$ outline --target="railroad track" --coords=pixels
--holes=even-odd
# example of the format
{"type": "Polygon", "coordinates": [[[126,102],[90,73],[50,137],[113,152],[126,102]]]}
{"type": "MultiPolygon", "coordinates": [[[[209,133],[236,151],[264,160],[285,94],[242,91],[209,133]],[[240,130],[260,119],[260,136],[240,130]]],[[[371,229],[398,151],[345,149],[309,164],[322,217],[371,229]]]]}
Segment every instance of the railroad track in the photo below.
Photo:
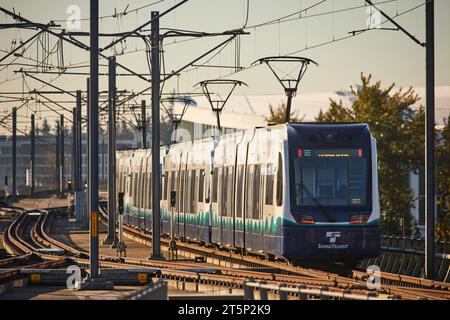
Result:
{"type": "MultiPolygon", "coordinates": [[[[390,299],[392,295],[386,294],[379,295],[369,291],[364,287],[360,286],[355,283],[338,283],[334,280],[321,279],[317,278],[292,276],[284,274],[276,274],[265,272],[237,269],[222,267],[200,266],[194,263],[185,263],[165,261],[153,261],[137,259],[123,258],[119,258],[101,255],[99,263],[102,268],[130,268],[130,266],[157,270],[157,277],[171,281],[186,282],[194,283],[197,286],[216,286],[228,288],[243,288],[247,280],[262,280],[266,283],[278,286],[288,286],[295,287],[300,286],[308,289],[332,292],[337,295],[343,297],[353,297],[357,299],[390,299]]],[[[61,249],[68,253],[72,259],[82,266],[88,267],[90,262],[85,252],[80,251],[65,244],[53,238],[49,235],[51,226],[52,218],[48,211],[42,211],[40,219],[38,219],[33,235],[35,241],[43,245],[61,249]]],[[[406,298],[413,298],[411,295],[406,298]]]]}
{"type": "MultiPolygon", "coordinates": [[[[130,266],[157,270],[157,276],[169,281],[193,283],[197,286],[216,286],[228,288],[243,288],[246,282],[257,280],[278,287],[283,287],[301,288],[331,292],[337,296],[358,299],[449,299],[449,292],[444,288],[431,287],[426,283],[416,283],[414,288],[407,288],[394,284],[385,285],[377,292],[368,290],[364,278],[367,274],[358,274],[353,278],[346,277],[319,270],[301,268],[274,261],[268,261],[257,258],[219,250],[215,248],[202,247],[195,244],[177,241],[179,248],[187,253],[203,256],[208,260],[222,264],[228,262],[229,266],[218,265],[214,267],[185,262],[155,261],[107,256],[101,255],[99,263],[102,268],[130,268],[130,266]],[[244,268],[238,269],[231,267],[233,265],[257,268],[252,270],[244,268]],[[276,272],[269,272],[261,271],[262,268],[268,268],[276,272]]],[[[55,265],[67,263],[65,258],[69,258],[81,266],[89,266],[89,254],[71,247],[51,237],[50,232],[52,222],[59,209],[39,210],[41,214],[30,218],[27,212],[18,212],[16,218],[5,233],[10,247],[21,256],[33,254],[44,260],[40,267],[47,263],[55,265]],[[64,257],[39,253],[41,248],[51,248],[64,250],[64,257]]],[[[141,242],[151,242],[151,236],[148,232],[127,226],[125,231],[128,237],[132,237],[141,242]]],[[[162,245],[168,245],[168,239],[162,238],[162,245]]],[[[311,295],[312,299],[319,297],[311,295]]],[[[405,279],[399,280],[404,283],[405,279]]]]}
{"type": "MultiPolygon", "coordinates": [[[[238,254],[231,251],[225,251],[218,248],[211,248],[192,243],[184,242],[178,240],[177,245],[179,249],[186,252],[204,256],[206,260],[211,262],[224,261],[233,264],[251,266],[249,267],[270,268],[283,272],[289,275],[309,277],[323,279],[333,281],[343,286],[367,286],[367,281],[369,276],[366,271],[358,270],[349,270],[349,277],[342,276],[336,273],[308,268],[299,267],[279,261],[273,261],[265,260],[261,257],[238,254]]],[[[380,272],[380,276],[382,285],[382,289],[395,291],[397,294],[401,288],[407,288],[413,292],[412,288],[421,289],[427,289],[433,291],[444,291],[450,299],[450,284],[424,279],[388,273],[384,272],[380,272]]],[[[124,232],[128,238],[148,244],[151,243],[151,233],[147,230],[139,229],[133,226],[125,225],[124,232]]],[[[170,240],[166,238],[161,238],[161,244],[167,247],[170,240]]],[[[102,211],[104,220],[106,217],[106,213],[103,207],[102,211]]],[[[419,289],[415,292],[421,292],[419,289]]]]}

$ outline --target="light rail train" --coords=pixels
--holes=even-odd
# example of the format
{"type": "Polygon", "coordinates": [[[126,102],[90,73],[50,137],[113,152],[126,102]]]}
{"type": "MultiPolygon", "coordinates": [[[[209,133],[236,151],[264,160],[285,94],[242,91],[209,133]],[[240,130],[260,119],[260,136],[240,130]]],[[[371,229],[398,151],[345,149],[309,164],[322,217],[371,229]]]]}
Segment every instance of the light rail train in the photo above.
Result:
{"type": "MultiPolygon", "coordinates": [[[[167,148],[161,148],[161,234],[173,234],[178,238],[266,254],[272,258],[282,257],[291,261],[311,261],[322,260],[352,264],[364,258],[378,256],[380,248],[380,217],[376,141],[371,135],[368,124],[356,124],[288,123],[264,128],[251,129],[222,135],[218,138],[206,138],[194,141],[174,144],[167,148]],[[171,195],[176,195],[175,207],[171,207],[171,195]]],[[[125,193],[125,222],[151,230],[152,222],[151,193],[151,149],[138,149],[117,152],[117,191],[125,193]]]]}

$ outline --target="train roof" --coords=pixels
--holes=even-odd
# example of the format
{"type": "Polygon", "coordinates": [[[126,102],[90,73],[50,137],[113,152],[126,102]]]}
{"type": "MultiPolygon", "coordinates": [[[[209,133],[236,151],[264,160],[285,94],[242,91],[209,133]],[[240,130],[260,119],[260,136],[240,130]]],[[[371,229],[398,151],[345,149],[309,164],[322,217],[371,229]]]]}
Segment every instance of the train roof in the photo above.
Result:
{"type": "Polygon", "coordinates": [[[350,146],[355,145],[365,145],[370,143],[371,137],[369,126],[364,123],[289,123],[287,126],[289,143],[301,145],[346,145],[350,146]]]}

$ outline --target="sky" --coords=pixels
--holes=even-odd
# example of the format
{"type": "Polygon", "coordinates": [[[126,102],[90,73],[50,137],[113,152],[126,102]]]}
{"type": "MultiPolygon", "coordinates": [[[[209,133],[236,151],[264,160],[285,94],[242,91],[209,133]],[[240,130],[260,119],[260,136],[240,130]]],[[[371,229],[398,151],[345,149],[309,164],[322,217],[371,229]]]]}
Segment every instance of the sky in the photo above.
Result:
{"type": "MultiPolygon", "coordinates": [[[[351,31],[367,28],[368,13],[363,0],[226,0],[190,0],[162,18],[159,27],[210,32],[219,32],[240,28],[244,25],[248,11],[246,34],[240,37],[240,65],[246,69],[235,74],[232,68],[190,68],[164,85],[164,92],[201,92],[195,84],[205,79],[224,78],[245,81],[249,86],[237,89],[235,94],[256,95],[283,94],[282,88],[265,65],[247,68],[260,57],[291,54],[310,58],[318,62],[320,67],[311,66],[300,84],[298,93],[329,92],[348,88],[352,84],[358,83],[361,73],[372,74],[374,80],[381,80],[385,86],[395,83],[397,87],[425,87],[425,50],[400,31],[382,30],[372,30],[348,39],[335,41],[349,35],[351,31]],[[288,19],[277,20],[315,4],[314,8],[292,16],[288,19]],[[276,21],[269,25],[253,27],[268,21],[276,21]]],[[[117,17],[105,17],[100,20],[100,32],[109,33],[128,31],[148,21],[152,10],[163,12],[181,0],[138,0],[134,1],[100,0],[100,16],[107,16],[127,10],[128,14],[117,17]],[[137,11],[132,10],[154,3],[137,11]]],[[[0,0],[0,6],[12,10],[35,22],[46,23],[53,21],[64,29],[68,28],[66,21],[70,15],[67,11],[71,5],[79,6],[81,17],[81,31],[89,31],[89,0],[42,0],[38,1],[20,0],[0,0]]],[[[450,36],[450,0],[435,0],[436,12],[436,86],[450,86],[450,36]]],[[[164,59],[166,72],[176,70],[226,39],[222,36],[196,39],[188,38],[164,39],[164,59]]],[[[401,15],[395,20],[421,41],[425,43],[425,11],[424,0],[376,0],[377,4],[391,16],[401,15]],[[401,13],[420,6],[405,15],[401,13]]],[[[149,73],[145,52],[145,44],[141,39],[129,38],[125,44],[116,46],[115,52],[108,50],[104,53],[109,56],[118,52],[117,61],[137,72],[149,73]]],[[[22,87],[40,88],[42,84],[29,78],[23,80],[20,74],[13,72],[21,66],[0,67],[0,92],[11,91],[22,91],[22,87]]],[[[68,90],[85,89],[86,76],[35,74],[39,78],[68,90]]],[[[0,57],[11,49],[13,40],[27,40],[36,31],[10,30],[0,30],[0,57]]],[[[89,53],[64,43],[64,66],[89,63],[89,53]]],[[[235,66],[236,44],[231,42],[207,64],[214,65],[235,66]]],[[[148,87],[148,83],[135,77],[123,76],[117,80],[118,89],[139,90],[148,87]]],[[[40,46],[34,44],[24,53],[25,57],[14,61],[33,63],[40,46]]],[[[0,103],[0,115],[10,111],[14,103],[0,103]]],[[[28,108],[21,110],[24,117],[30,112],[38,110],[38,106],[31,104],[28,108]]],[[[100,90],[107,90],[107,77],[101,77],[100,90]]],[[[14,21],[0,13],[0,23],[10,23],[14,21]]],[[[107,45],[113,38],[101,38],[100,47],[107,45]]],[[[53,54],[49,62],[57,65],[57,55],[53,54]]],[[[51,48],[56,42],[56,38],[49,38],[51,48]]],[[[210,55],[197,63],[204,63],[214,55],[210,55]]],[[[88,37],[78,38],[88,45],[88,37]]],[[[382,27],[393,28],[392,24],[386,23],[382,27]]],[[[88,72],[88,68],[74,70],[88,72]]],[[[106,65],[106,60],[100,60],[101,65],[106,65]]],[[[15,60],[11,57],[3,63],[15,60]]]]}

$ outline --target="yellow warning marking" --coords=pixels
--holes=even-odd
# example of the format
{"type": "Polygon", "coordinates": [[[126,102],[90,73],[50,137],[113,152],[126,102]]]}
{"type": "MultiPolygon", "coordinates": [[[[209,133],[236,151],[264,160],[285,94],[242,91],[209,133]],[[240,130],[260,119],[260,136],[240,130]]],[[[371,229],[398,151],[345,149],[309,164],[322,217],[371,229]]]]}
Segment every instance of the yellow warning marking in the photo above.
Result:
{"type": "Polygon", "coordinates": [[[139,283],[147,283],[148,275],[147,273],[138,273],[138,279],[139,283]]]}
{"type": "Polygon", "coordinates": [[[98,237],[98,213],[95,211],[94,210],[91,214],[91,224],[92,236],[94,237],[98,237]]]}
{"type": "Polygon", "coordinates": [[[31,274],[30,280],[32,281],[30,282],[40,282],[40,278],[41,278],[40,274],[31,274]]]}

